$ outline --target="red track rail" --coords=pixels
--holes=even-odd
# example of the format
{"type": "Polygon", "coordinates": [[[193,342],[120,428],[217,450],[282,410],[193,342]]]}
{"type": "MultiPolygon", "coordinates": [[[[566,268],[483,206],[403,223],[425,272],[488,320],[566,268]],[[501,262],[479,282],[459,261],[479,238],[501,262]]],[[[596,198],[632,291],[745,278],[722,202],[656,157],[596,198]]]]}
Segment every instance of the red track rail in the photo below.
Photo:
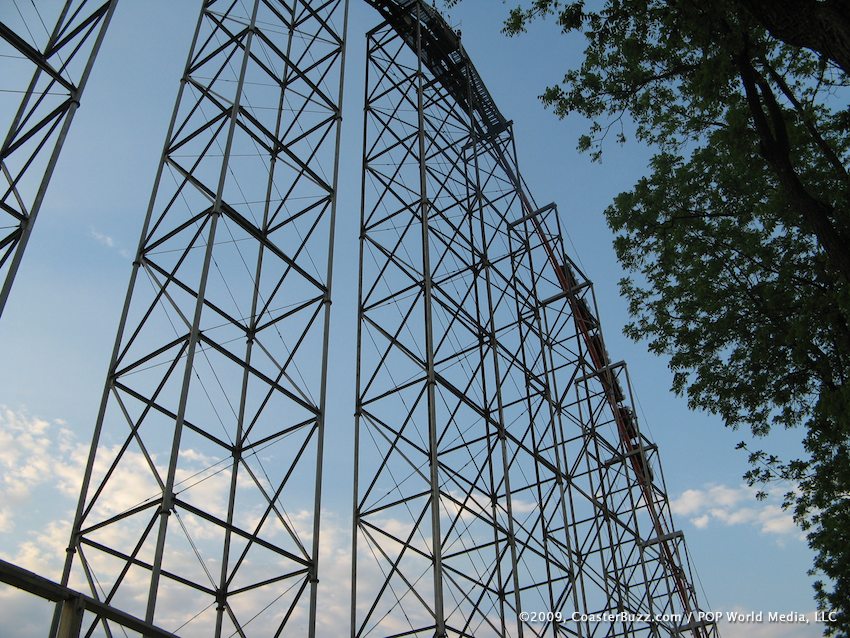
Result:
{"type": "MultiPolygon", "coordinates": [[[[577,282],[568,264],[559,260],[538,218],[531,215],[534,211],[518,180],[509,167],[505,166],[515,185],[525,214],[530,216],[533,227],[543,246],[550,264],[562,289],[566,295],[576,323],[577,328],[582,337],[602,385],[616,422],[620,441],[631,463],[642,490],[658,541],[662,547],[662,551],[674,580],[685,611],[689,618],[694,618],[689,593],[689,586],[675,558],[670,529],[662,513],[657,511],[653,493],[652,481],[640,441],[640,435],[632,412],[622,403],[621,394],[610,370],[610,360],[599,335],[591,333],[591,327],[599,324],[585,304],[581,303],[575,293],[577,282]]],[[[695,627],[695,635],[706,635],[695,627]]]]}

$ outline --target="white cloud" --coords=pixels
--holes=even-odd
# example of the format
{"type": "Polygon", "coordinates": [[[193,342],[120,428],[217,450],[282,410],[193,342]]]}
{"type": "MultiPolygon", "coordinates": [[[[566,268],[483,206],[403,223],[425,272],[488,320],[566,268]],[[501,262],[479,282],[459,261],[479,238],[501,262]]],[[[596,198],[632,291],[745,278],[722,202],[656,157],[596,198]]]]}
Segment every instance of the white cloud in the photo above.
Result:
{"type": "MultiPolygon", "coordinates": [[[[77,440],[62,420],[48,421],[0,406],[0,558],[57,581],[60,577],[82,475],[88,453],[88,444],[77,440]],[[38,516],[31,515],[36,502],[44,507],[38,516]]],[[[347,624],[350,603],[351,533],[347,517],[324,511],[320,552],[319,635],[328,638],[339,635],[339,628],[347,624]]],[[[229,466],[190,448],[182,453],[176,482],[197,502],[223,516],[226,512],[225,499],[230,480],[229,466]]],[[[101,519],[125,510],[156,495],[157,489],[149,464],[141,453],[128,451],[106,499],[100,499],[92,514],[101,519]]],[[[50,606],[40,599],[10,587],[0,586],[0,619],[19,619],[16,636],[27,638],[46,635],[44,624],[24,622],[27,617],[49,618],[50,606]]],[[[158,597],[157,622],[173,630],[199,610],[197,598],[164,579],[162,588],[170,593],[158,597]]],[[[218,551],[221,536],[187,513],[180,518],[215,583],[219,577],[218,551]]],[[[203,568],[186,540],[181,526],[173,516],[168,531],[178,541],[167,549],[165,563],[176,573],[193,574],[204,582],[203,568]]],[[[132,569],[125,577],[119,606],[139,616],[147,594],[149,571],[132,569]]],[[[277,627],[261,613],[267,601],[255,595],[233,601],[242,622],[259,614],[249,625],[257,635],[272,635],[277,627]]],[[[131,547],[137,539],[137,527],[112,525],[100,530],[98,540],[114,547],[131,547]]],[[[117,565],[109,556],[91,550],[87,558],[103,589],[111,587],[117,565]]],[[[312,541],[312,513],[305,510],[292,510],[286,515],[308,552],[312,541]]],[[[244,582],[257,582],[275,573],[275,565],[249,558],[240,570],[244,582]]],[[[181,637],[207,636],[215,615],[214,605],[180,631],[181,637]]],[[[289,623],[295,630],[306,629],[306,606],[310,592],[305,592],[289,623]]],[[[93,475],[104,475],[118,448],[111,447],[98,454],[93,475]]],[[[244,521],[257,523],[263,510],[255,503],[244,514],[244,521]]],[[[288,533],[271,528],[266,537],[287,542],[288,533]]],[[[257,489],[252,480],[241,480],[238,489],[246,494],[257,489]]],[[[70,581],[73,588],[89,591],[78,572],[70,581]]]]}
{"type": "Polygon", "coordinates": [[[23,540],[16,545],[14,553],[7,555],[4,551],[4,559],[24,568],[46,577],[56,580],[61,576],[62,561],[68,541],[71,523],[69,519],[52,521],[48,523],[41,530],[34,530],[23,540]]]}
{"type": "Polygon", "coordinates": [[[777,489],[768,492],[768,497],[764,502],[755,499],[756,489],[745,486],[730,487],[723,485],[707,485],[700,489],[688,489],[670,503],[673,513],[687,518],[697,529],[704,529],[716,524],[727,526],[746,525],[757,528],[761,533],[778,538],[800,536],[799,530],[793,521],[791,514],[780,507],[783,490],[777,489]]]}
{"type": "Polygon", "coordinates": [[[96,241],[102,245],[108,248],[115,248],[115,243],[114,239],[110,236],[91,228],[90,231],[90,236],[96,241]]]}
{"type": "MultiPolygon", "coordinates": [[[[77,440],[62,420],[47,421],[0,406],[0,556],[54,580],[59,578],[84,463],[88,453],[88,444],[77,440]],[[34,501],[39,500],[46,508],[40,521],[27,513],[34,501]]],[[[750,488],[711,485],[685,491],[670,503],[675,514],[686,517],[697,527],[748,525],[779,539],[797,532],[788,514],[777,505],[777,493],[764,503],[757,502],[750,488]]],[[[322,513],[318,636],[330,638],[348,626],[350,607],[351,534],[348,515],[327,511],[322,513]]],[[[185,450],[178,480],[185,479],[195,501],[218,511],[224,507],[224,496],[231,479],[228,465],[195,450],[185,450]]],[[[128,451],[122,474],[110,498],[97,506],[98,516],[114,514],[156,495],[151,469],[141,453],[128,451]]],[[[44,635],[44,627],[29,629],[24,618],[46,615],[44,602],[9,588],[0,588],[0,619],[21,619],[18,636],[27,638],[44,635]]],[[[387,567],[386,560],[376,560],[362,537],[357,569],[360,578],[359,617],[365,615],[387,567]]],[[[721,631],[725,638],[779,638],[807,635],[815,625],[723,624],[721,631]]],[[[160,596],[157,618],[173,630],[198,610],[196,601],[175,587],[174,594],[160,596]]],[[[182,519],[214,581],[219,577],[217,536],[187,514],[182,519]]],[[[123,584],[124,604],[143,605],[150,575],[143,570],[131,570],[123,584]]],[[[193,552],[171,547],[165,560],[177,573],[201,573],[202,568],[193,552]]],[[[305,547],[310,548],[312,516],[308,510],[294,509],[287,516],[305,547]]],[[[215,613],[213,607],[179,632],[188,638],[207,635],[215,613]]],[[[114,568],[106,556],[89,555],[92,567],[103,575],[102,585],[108,589],[114,568]]],[[[411,622],[427,621],[424,609],[407,590],[401,590],[411,622]]],[[[403,538],[410,534],[411,523],[389,518],[379,521],[382,530],[403,538]]],[[[262,580],[276,565],[255,563],[245,566],[244,580],[262,580]]],[[[381,632],[402,631],[409,627],[394,613],[381,620],[375,617],[381,632]]],[[[135,530],[114,526],[102,540],[125,546],[135,530]]],[[[264,601],[245,599],[238,617],[245,619],[262,610],[264,601]]],[[[374,531],[374,543],[393,557],[397,551],[395,542],[374,531]]],[[[259,635],[275,633],[262,614],[250,626],[259,635]]],[[[293,615],[294,630],[306,625],[306,604],[298,607],[293,615]]],[[[244,520],[259,522],[263,508],[252,507],[244,512],[244,520]]],[[[106,459],[118,449],[112,448],[95,463],[95,474],[106,471],[106,459]]],[[[415,588],[427,599],[429,582],[425,572],[415,588]]],[[[239,494],[255,489],[251,481],[238,481],[239,494]]],[[[415,536],[412,543],[427,552],[427,540],[415,536]]],[[[172,520],[168,533],[183,534],[176,520],[172,520]]],[[[285,539],[286,533],[279,529],[274,540],[285,539]]],[[[444,514],[457,514],[450,507],[444,514]]]]}
{"type": "Polygon", "coordinates": [[[73,434],[62,421],[50,422],[0,406],[0,505],[0,532],[11,532],[15,530],[16,520],[26,508],[24,506],[32,502],[34,492],[41,487],[58,484],[63,494],[70,495],[78,490],[79,481],[68,483],[65,465],[53,462],[60,457],[67,457],[73,448],[73,434]]]}
{"type": "Polygon", "coordinates": [[[98,243],[105,247],[116,251],[123,258],[128,260],[131,256],[131,252],[127,249],[118,245],[116,241],[112,236],[102,233],[91,227],[89,233],[91,238],[92,238],[98,243]]]}

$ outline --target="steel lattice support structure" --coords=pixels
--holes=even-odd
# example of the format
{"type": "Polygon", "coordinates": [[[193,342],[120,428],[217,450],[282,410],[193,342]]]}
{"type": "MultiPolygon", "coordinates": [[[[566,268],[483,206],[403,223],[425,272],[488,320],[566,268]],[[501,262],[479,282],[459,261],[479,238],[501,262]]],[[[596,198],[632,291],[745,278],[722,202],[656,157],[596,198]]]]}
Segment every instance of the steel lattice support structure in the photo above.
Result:
{"type": "MultiPolygon", "coordinates": [[[[118,0],[67,0],[60,3],[55,24],[50,32],[37,5],[21,8],[16,4],[16,13],[0,16],[0,55],[24,68],[16,69],[21,75],[32,73],[29,83],[11,94],[20,99],[0,150],[0,312],[1,316],[60,153],[116,4],[118,0]],[[42,31],[46,37],[44,46],[38,44],[42,31]]],[[[49,9],[41,2],[42,10],[49,9]]]]}
{"type": "MultiPolygon", "coordinates": [[[[204,0],[202,6],[145,221],[109,369],[61,584],[91,591],[92,596],[182,636],[243,636],[314,635],[333,237],[341,112],[342,64],[347,6],[346,0],[204,0]]],[[[83,635],[114,635],[105,619],[94,619],[83,635]]]]}
{"type": "Polygon", "coordinates": [[[500,114],[455,35],[432,8],[417,0],[374,3],[388,21],[368,34],[361,240],[353,544],[352,636],[715,636],[716,628],[700,622],[683,536],[673,528],[655,446],[639,432],[624,364],[612,364],[604,347],[590,284],[565,254],[556,206],[536,207],[519,176],[511,126],[500,114]],[[556,613],[543,622],[520,621],[519,611],[556,613]],[[572,620],[573,612],[616,616],[611,621],[572,620]]]}

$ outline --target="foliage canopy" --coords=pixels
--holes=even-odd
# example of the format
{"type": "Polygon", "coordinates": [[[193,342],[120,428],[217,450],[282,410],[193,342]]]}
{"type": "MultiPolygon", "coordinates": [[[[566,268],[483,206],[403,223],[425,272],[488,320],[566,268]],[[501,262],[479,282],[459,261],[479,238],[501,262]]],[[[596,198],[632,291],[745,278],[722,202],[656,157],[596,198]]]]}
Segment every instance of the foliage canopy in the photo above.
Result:
{"type": "Polygon", "coordinates": [[[785,499],[815,552],[816,594],[820,607],[837,611],[840,621],[825,628],[828,634],[850,636],[850,301],[850,111],[847,106],[850,65],[850,4],[836,0],[599,0],[591,10],[582,2],[529,0],[509,12],[504,31],[515,36],[536,19],[555,20],[564,33],[582,33],[587,43],[581,63],[541,96],[560,118],[576,112],[590,119],[589,131],[579,139],[579,148],[600,160],[607,137],[625,141],[627,129],[655,151],[648,174],[604,211],[615,236],[616,254],[630,275],[620,283],[633,315],[626,332],[635,339],[648,339],[652,351],[669,357],[676,392],[687,394],[690,406],[719,414],[730,428],[747,427],[757,436],[767,436],[772,428],[803,427],[805,455],[785,460],[761,451],[749,451],[752,468],[745,476],[752,485],[781,480],[792,486],[785,499]]]}

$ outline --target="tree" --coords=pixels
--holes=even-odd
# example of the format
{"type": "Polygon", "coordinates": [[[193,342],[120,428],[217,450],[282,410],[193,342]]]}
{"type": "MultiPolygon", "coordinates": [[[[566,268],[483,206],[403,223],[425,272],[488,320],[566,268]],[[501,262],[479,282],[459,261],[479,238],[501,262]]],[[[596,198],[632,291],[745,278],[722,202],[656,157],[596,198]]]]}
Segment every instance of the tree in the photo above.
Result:
{"type": "Polygon", "coordinates": [[[560,118],[576,112],[590,119],[589,131],[579,139],[579,148],[600,160],[605,139],[613,135],[623,143],[627,131],[656,151],[646,176],[604,211],[615,236],[616,254],[630,275],[620,283],[633,315],[626,333],[636,340],[648,339],[651,351],[668,356],[676,392],[686,394],[690,405],[720,415],[729,428],[749,427],[755,436],[766,437],[775,428],[803,427],[804,457],[784,460],[760,450],[750,451],[751,470],[745,475],[752,486],[782,479],[792,486],[785,498],[815,553],[816,597],[820,607],[837,611],[839,622],[826,626],[827,634],[850,636],[850,287],[850,181],[848,177],[850,68],[850,4],[839,0],[600,0],[592,11],[581,2],[529,0],[509,13],[504,31],[515,36],[536,19],[555,20],[564,33],[582,33],[587,43],[582,62],[540,97],[560,118]]]}

